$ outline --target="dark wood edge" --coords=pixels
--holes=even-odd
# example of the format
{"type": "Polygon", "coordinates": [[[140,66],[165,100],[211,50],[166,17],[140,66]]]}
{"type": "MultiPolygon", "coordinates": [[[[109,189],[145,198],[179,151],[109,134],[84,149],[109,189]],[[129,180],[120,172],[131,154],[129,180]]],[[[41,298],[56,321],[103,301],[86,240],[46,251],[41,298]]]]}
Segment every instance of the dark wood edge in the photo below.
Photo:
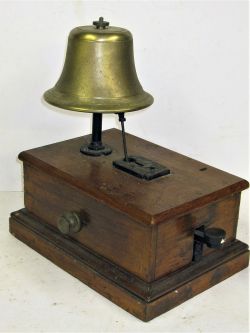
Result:
{"type": "MultiPolygon", "coordinates": [[[[153,216],[143,211],[138,209],[133,209],[129,206],[125,205],[122,210],[120,204],[111,198],[107,196],[105,200],[101,197],[98,199],[104,200],[106,205],[113,209],[114,209],[125,214],[131,218],[132,217],[136,223],[146,225],[153,228],[159,224],[164,223],[173,218],[178,218],[191,212],[195,206],[195,210],[197,210],[204,206],[209,205],[213,201],[214,203],[225,199],[226,197],[236,193],[240,193],[240,192],[248,187],[248,182],[244,180],[241,182],[227,188],[227,193],[224,188],[218,191],[208,195],[186,203],[180,206],[170,209],[166,212],[161,213],[153,216]],[[244,188],[241,186],[245,184],[244,188]]],[[[65,177],[61,177],[57,172],[56,168],[49,166],[45,163],[41,161],[40,170],[32,160],[36,158],[31,157],[23,162],[31,168],[37,170],[41,173],[45,173],[52,174],[54,178],[58,179],[59,182],[66,182],[68,186],[82,190],[82,188],[71,182],[71,176],[65,173],[65,177]],[[44,165],[42,168],[42,164],[44,165]],[[54,174],[53,169],[55,172],[54,174]]],[[[87,185],[84,189],[84,194],[96,200],[97,200],[96,192],[92,190],[92,187],[87,185]]]]}
{"type": "MultiPolygon", "coordinates": [[[[36,235],[39,239],[43,239],[50,243],[51,246],[58,248],[67,255],[73,257],[81,265],[95,271],[99,275],[122,288],[142,301],[148,303],[188,283],[194,279],[219,266],[227,262],[244,253],[248,252],[248,246],[237,240],[229,244],[223,249],[215,251],[203,258],[201,262],[197,263],[192,263],[185,267],[164,277],[149,283],[141,279],[127,271],[98,254],[80,244],[73,239],[63,236],[53,227],[42,222],[36,217],[32,216],[27,210],[23,209],[11,214],[10,221],[10,231],[18,238],[18,234],[15,230],[16,225],[23,229],[29,230],[36,235]]],[[[27,244],[36,250],[33,244],[27,244]]]]}
{"type": "MultiPolygon", "coordinates": [[[[151,215],[135,207],[132,209],[118,200],[115,200],[99,190],[97,191],[86,183],[80,183],[73,177],[69,174],[62,171],[54,167],[31,155],[32,149],[30,150],[24,151],[19,154],[18,158],[33,167],[39,168],[40,172],[42,170],[61,180],[65,181],[72,186],[78,188],[88,195],[96,199],[99,199],[105,202],[110,207],[129,215],[133,217],[137,222],[150,225],[156,225],[174,217],[189,213],[194,207],[199,208],[214,201],[218,200],[228,195],[239,192],[248,188],[249,184],[246,180],[239,178],[238,182],[202,197],[198,198],[194,201],[185,203],[178,206],[156,215],[151,215]]],[[[144,142],[149,142],[128,133],[127,135],[134,137],[143,141],[144,142]]],[[[103,132],[116,131],[121,131],[117,129],[110,129],[103,132]]],[[[154,144],[156,148],[166,149],[158,145],[154,144]]],[[[82,137],[83,140],[90,135],[82,137]]],[[[175,153],[181,156],[185,156],[181,154],[175,153]]],[[[76,140],[80,138],[73,138],[76,140]]],[[[65,142],[70,140],[65,140],[65,142]]]]}
{"type": "Polygon", "coordinates": [[[198,209],[213,202],[220,201],[233,194],[241,192],[249,187],[249,183],[245,180],[241,179],[239,182],[216,191],[205,196],[200,197],[195,200],[183,204],[177,207],[172,208],[165,212],[155,215],[151,224],[158,224],[174,217],[183,215],[188,213],[194,209],[192,208],[198,209]]]}
{"type": "Polygon", "coordinates": [[[224,262],[208,271],[196,277],[192,278],[192,280],[183,284],[175,289],[168,292],[156,299],[149,303],[146,308],[145,321],[149,321],[165,312],[170,310],[191,298],[221,282],[226,279],[244,269],[248,266],[249,260],[249,251],[244,251],[232,258],[228,261],[224,262]]]}

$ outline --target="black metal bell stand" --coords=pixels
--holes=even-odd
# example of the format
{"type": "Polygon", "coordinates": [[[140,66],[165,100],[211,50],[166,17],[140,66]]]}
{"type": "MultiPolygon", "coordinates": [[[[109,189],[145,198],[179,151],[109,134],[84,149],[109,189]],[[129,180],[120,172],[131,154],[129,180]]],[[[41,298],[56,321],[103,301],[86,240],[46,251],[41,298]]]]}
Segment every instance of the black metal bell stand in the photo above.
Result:
{"type": "Polygon", "coordinates": [[[94,156],[109,155],[112,151],[111,147],[107,145],[102,143],[102,113],[93,113],[92,128],[92,139],[90,143],[89,144],[85,144],[81,146],[80,151],[84,154],[94,156]]]}

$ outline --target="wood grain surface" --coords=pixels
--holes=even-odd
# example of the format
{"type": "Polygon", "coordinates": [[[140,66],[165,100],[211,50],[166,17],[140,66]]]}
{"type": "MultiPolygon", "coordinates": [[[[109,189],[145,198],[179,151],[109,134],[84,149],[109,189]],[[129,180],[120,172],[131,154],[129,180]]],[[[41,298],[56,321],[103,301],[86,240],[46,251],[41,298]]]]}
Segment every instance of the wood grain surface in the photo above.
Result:
{"type": "Polygon", "coordinates": [[[112,161],[122,158],[122,145],[121,132],[115,129],[111,129],[103,132],[103,141],[112,147],[113,153],[107,156],[99,157],[90,157],[80,153],[80,147],[83,142],[89,142],[90,136],[81,137],[22,152],[19,156],[20,159],[63,180],[72,185],[79,188],[89,195],[111,207],[116,208],[128,214],[141,223],[150,224],[157,224],[177,215],[183,214],[233,193],[240,192],[248,187],[248,182],[242,179],[190,158],[131,135],[127,133],[127,142],[130,155],[140,155],[166,166],[171,170],[171,174],[149,181],[139,179],[113,167],[112,161]]]}

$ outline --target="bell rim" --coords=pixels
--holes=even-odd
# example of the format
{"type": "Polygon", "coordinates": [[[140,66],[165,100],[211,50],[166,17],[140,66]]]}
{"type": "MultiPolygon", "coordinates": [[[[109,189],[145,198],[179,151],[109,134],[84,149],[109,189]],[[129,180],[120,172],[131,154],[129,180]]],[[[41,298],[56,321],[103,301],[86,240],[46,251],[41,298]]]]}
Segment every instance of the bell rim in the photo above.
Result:
{"type": "Polygon", "coordinates": [[[87,98],[79,96],[72,94],[68,94],[58,91],[53,88],[46,91],[43,96],[44,100],[49,104],[59,108],[68,110],[72,111],[90,113],[115,113],[130,112],[140,110],[148,107],[153,104],[154,100],[152,95],[144,91],[140,94],[129,96],[113,98],[87,98]]]}

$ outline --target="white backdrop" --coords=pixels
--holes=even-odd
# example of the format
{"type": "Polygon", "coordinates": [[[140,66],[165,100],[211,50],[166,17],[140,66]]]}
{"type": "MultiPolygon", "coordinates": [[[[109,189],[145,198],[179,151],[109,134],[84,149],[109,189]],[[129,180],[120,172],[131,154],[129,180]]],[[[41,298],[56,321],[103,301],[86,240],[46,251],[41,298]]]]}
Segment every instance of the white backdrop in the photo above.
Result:
{"type": "MultiPolygon", "coordinates": [[[[156,102],[146,110],[127,114],[126,128],[129,132],[244,178],[248,177],[248,1],[242,1],[92,1],[0,1],[0,191],[22,191],[22,165],[16,158],[20,151],[90,133],[92,116],[49,107],[42,100],[43,92],[53,86],[61,73],[69,31],[76,26],[90,24],[101,15],[113,25],[126,27],[133,33],[136,68],[141,82],[145,90],[151,92],[156,102]]],[[[8,234],[8,212],[22,208],[23,193],[0,192],[0,267],[0,313],[4,314],[0,324],[0,331],[7,332],[61,332],[167,332],[246,332],[248,325],[248,276],[246,270],[223,282],[155,320],[146,324],[128,315],[110,302],[68,275],[8,234]]],[[[248,243],[248,212],[249,202],[247,191],[243,192],[237,238],[248,243]]],[[[104,116],[104,128],[119,127],[115,115],[104,116]]]]}
{"type": "MultiPolygon", "coordinates": [[[[128,28],[134,36],[135,61],[139,78],[145,90],[151,92],[155,99],[155,104],[146,110],[128,114],[126,127],[129,132],[237,175],[244,178],[248,176],[248,1],[32,1],[1,1],[0,6],[0,74],[1,107],[0,116],[0,191],[22,191],[21,163],[17,160],[18,153],[23,150],[90,133],[90,115],[66,111],[50,107],[42,101],[42,95],[45,90],[53,86],[58,78],[62,68],[69,31],[76,26],[89,24],[101,15],[113,25],[128,28]]],[[[104,116],[104,128],[119,127],[114,115],[104,116]]]]}

